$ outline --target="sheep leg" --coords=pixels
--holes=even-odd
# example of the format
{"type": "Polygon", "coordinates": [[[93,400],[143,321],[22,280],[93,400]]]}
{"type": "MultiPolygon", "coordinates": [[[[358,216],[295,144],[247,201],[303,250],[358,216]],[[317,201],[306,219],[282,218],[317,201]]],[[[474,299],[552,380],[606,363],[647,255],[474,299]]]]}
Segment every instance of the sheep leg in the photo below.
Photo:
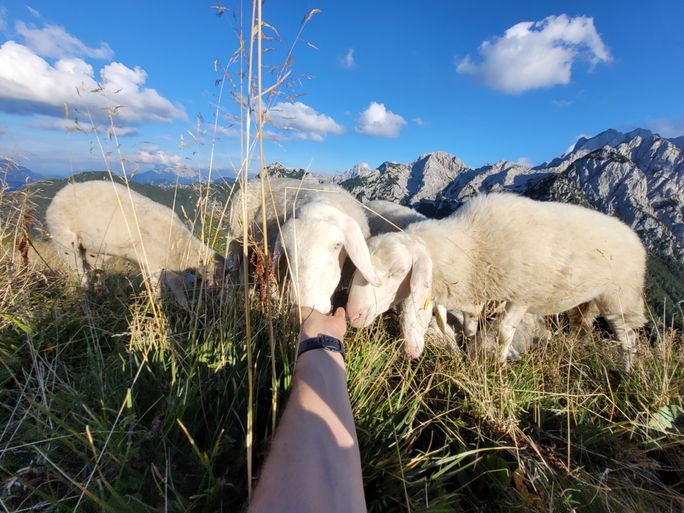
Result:
{"type": "Polygon", "coordinates": [[[499,357],[500,363],[505,363],[508,358],[511,347],[515,334],[516,328],[522,320],[527,310],[527,306],[507,304],[505,311],[499,325],[498,332],[499,338],[502,344],[501,352],[499,357]]]}
{"type": "Polygon", "coordinates": [[[434,317],[439,328],[446,340],[448,347],[454,351],[458,351],[458,347],[456,343],[456,334],[447,321],[447,310],[445,306],[440,304],[435,306],[434,311],[434,317]]]}
{"type": "Polygon", "coordinates": [[[626,325],[624,318],[621,314],[604,314],[604,317],[613,331],[621,345],[624,363],[624,368],[626,373],[630,373],[633,363],[634,357],[636,353],[637,347],[636,335],[635,331],[626,325]]]}
{"type": "Polygon", "coordinates": [[[468,305],[457,311],[452,311],[452,313],[456,318],[460,325],[463,333],[466,337],[471,339],[476,336],[479,328],[478,324],[485,304],[480,305],[468,305]]]}
{"type": "Polygon", "coordinates": [[[599,308],[595,301],[589,301],[574,308],[569,314],[570,330],[572,335],[576,336],[580,339],[584,339],[589,337],[592,331],[594,322],[599,312],[599,308]]]}

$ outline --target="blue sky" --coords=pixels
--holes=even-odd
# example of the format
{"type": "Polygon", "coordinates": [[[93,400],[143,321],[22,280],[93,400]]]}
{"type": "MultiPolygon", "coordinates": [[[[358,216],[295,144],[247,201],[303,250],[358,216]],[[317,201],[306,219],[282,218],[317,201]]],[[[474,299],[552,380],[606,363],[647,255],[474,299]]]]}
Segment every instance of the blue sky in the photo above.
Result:
{"type": "MultiPolygon", "coordinates": [[[[684,2],[677,0],[602,2],[591,1],[465,2],[448,1],[392,2],[269,0],[264,6],[264,20],[277,28],[281,41],[267,41],[266,67],[282,62],[305,14],[315,7],[322,11],[310,20],[294,50],[290,90],[270,100],[265,160],[322,172],[342,171],[362,162],[374,167],[387,160],[409,162],[428,151],[441,150],[457,155],[471,167],[504,159],[538,164],[564,152],[579,135],[594,135],[605,129],[649,128],[669,137],[684,134],[684,30],[684,2]]],[[[53,174],[104,168],[106,158],[114,170],[120,170],[120,155],[128,172],[160,166],[184,172],[208,166],[222,68],[238,46],[232,12],[216,17],[213,0],[154,2],[33,1],[0,3],[0,155],[12,157],[35,171],[53,174]],[[107,110],[114,107],[118,147],[110,131],[107,110]]],[[[214,150],[214,167],[234,169],[241,163],[239,129],[229,116],[238,112],[230,93],[237,90],[225,80],[214,150]]],[[[225,0],[220,5],[236,9],[240,2],[225,0]]],[[[265,70],[266,86],[274,80],[265,70]]],[[[237,77],[236,65],[227,69],[237,77]]]]}

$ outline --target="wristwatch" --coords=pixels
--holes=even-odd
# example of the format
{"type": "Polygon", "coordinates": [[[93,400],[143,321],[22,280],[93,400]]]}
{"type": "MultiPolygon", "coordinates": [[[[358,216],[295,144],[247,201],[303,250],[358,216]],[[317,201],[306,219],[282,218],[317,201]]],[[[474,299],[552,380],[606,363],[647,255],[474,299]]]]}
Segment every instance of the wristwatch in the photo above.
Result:
{"type": "Polygon", "coordinates": [[[315,349],[325,349],[329,351],[340,353],[344,360],[345,352],[341,341],[333,337],[326,335],[320,335],[316,337],[306,339],[300,342],[298,348],[298,357],[303,353],[315,349]]]}

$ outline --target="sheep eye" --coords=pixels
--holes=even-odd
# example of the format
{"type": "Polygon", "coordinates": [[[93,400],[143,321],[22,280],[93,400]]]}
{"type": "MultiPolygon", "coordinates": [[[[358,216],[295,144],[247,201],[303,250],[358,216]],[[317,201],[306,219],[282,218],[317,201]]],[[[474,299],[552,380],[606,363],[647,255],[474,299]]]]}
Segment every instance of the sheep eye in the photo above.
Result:
{"type": "Polygon", "coordinates": [[[337,252],[341,250],[343,246],[343,244],[342,242],[338,242],[334,244],[332,250],[333,248],[333,251],[337,252]]]}

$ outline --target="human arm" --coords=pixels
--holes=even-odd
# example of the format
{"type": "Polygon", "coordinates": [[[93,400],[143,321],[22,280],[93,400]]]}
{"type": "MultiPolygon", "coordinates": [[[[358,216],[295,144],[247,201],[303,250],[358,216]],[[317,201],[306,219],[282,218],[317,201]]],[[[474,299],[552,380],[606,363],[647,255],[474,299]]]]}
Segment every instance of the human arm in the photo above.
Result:
{"type": "MultiPolygon", "coordinates": [[[[357,513],[366,511],[359,451],[346,380],[346,368],[341,354],[321,349],[306,351],[298,359],[293,382],[293,387],[249,509],[249,513],[274,512],[294,513],[321,512],[357,513]]],[[[346,327],[344,309],[338,308],[334,316],[327,316],[310,309],[302,309],[301,340],[320,335],[327,335],[342,340],[346,327]]]]}

